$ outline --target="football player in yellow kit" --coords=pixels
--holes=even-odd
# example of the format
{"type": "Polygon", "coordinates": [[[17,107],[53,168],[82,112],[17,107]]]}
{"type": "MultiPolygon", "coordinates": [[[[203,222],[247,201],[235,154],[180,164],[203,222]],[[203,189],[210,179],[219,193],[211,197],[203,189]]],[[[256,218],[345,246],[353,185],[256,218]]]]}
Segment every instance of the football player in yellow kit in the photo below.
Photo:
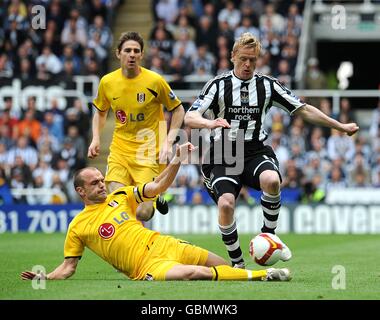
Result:
{"type": "MultiPolygon", "coordinates": [[[[176,138],[177,132],[182,124],[185,112],[181,102],[175,95],[167,83],[161,75],[140,66],[143,56],[144,42],[142,37],[136,32],[126,32],[121,35],[116,52],[116,56],[120,61],[120,68],[103,76],[100,82],[97,95],[93,102],[96,109],[92,121],[92,130],[93,138],[88,150],[88,158],[94,158],[100,154],[100,137],[101,131],[105,124],[108,112],[111,107],[115,116],[115,126],[109,154],[105,179],[109,193],[123,186],[137,185],[152,181],[165,167],[172,154],[172,146],[176,138]],[[170,130],[167,135],[167,127],[162,106],[171,112],[170,130]]],[[[152,217],[154,212],[153,202],[149,201],[138,207],[137,214],[139,220],[146,221],[152,217]]],[[[161,213],[166,214],[168,210],[166,202],[158,196],[156,202],[157,208],[161,213]]]]}
{"type": "Polygon", "coordinates": [[[158,232],[145,228],[140,221],[136,220],[136,208],[142,201],[150,201],[170,186],[178,171],[181,162],[185,160],[195,148],[190,142],[177,146],[173,159],[164,171],[152,182],[137,186],[122,187],[107,195],[104,178],[100,171],[93,167],[89,167],[79,170],[74,177],[75,190],[83,200],[85,207],[70,223],[67,233],[64,248],[64,262],[53,271],[45,275],[27,271],[20,273],[23,280],[42,279],[51,280],[68,278],[73,275],[86,246],[104,260],[133,280],[269,280],[286,281],[290,280],[290,273],[288,269],[245,270],[229,267],[224,259],[209,251],[173,237],[162,235],[158,232]]]}

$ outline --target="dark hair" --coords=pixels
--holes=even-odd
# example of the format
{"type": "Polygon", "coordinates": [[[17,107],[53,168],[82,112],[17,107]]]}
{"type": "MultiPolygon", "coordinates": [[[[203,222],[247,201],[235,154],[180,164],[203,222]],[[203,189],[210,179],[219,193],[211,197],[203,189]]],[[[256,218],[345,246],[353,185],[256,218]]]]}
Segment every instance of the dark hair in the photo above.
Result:
{"type": "Polygon", "coordinates": [[[128,32],[122,33],[119,39],[118,45],[117,48],[119,53],[124,43],[125,42],[131,40],[138,42],[141,48],[141,51],[143,51],[144,47],[144,41],[141,35],[137,32],[130,31],[132,32],[128,32]]]}
{"type": "Polygon", "coordinates": [[[76,191],[76,188],[85,186],[84,185],[84,181],[81,174],[87,168],[83,168],[78,170],[74,173],[73,180],[74,188],[76,191]]]}

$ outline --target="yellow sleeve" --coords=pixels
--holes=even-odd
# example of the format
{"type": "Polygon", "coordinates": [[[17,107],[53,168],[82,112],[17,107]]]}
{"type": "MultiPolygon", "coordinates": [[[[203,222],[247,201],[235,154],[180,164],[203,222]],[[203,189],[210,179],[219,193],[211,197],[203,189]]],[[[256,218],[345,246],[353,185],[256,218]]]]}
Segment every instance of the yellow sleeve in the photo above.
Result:
{"type": "Polygon", "coordinates": [[[79,237],[75,232],[74,233],[70,227],[69,229],[66,236],[64,247],[64,256],[65,258],[74,257],[81,257],[83,253],[84,249],[84,245],[80,238],[79,237]]]}
{"type": "Polygon", "coordinates": [[[177,97],[171,89],[169,85],[162,76],[160,76],[159,87],[159,95],[158,97],[160,101],[165,107],[168,111],[171,111],[178,107],[182,102],[177,97]]]}
{"type": "Polygon", "coordinates": [[[93,101],[93,104],[98,110],[103,111],[107,111],[110,107],[111,105],[106,96],[106,92],[103,77],[100,81],[98,89],[97,95],[93,101]]]}

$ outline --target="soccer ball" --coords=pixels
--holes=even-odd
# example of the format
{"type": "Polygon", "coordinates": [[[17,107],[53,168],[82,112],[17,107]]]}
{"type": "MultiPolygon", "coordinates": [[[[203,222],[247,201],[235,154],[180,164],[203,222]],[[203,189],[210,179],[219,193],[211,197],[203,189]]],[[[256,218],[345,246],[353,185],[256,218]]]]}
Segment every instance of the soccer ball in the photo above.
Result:
{"type": "Polygon", "coordinates": [[[270,233],[261,233],[255,237],[250,241],[250,245],[249,252],[252,259],[254,261],[258,264],[264,266],[270,266],[274,264],[280,260],[283,247],[281,240],[277,236],[270,233]]]}

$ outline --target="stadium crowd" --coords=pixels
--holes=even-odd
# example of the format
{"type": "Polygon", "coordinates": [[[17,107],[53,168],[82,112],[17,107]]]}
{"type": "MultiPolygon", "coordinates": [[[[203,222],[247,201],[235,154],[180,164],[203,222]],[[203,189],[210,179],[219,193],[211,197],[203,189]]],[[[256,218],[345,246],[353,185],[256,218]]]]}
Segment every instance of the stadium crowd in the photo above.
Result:
{"type": "MultiPolygon", "coordinates": [[[[276,77],[289,88],[294,88],[294,74],[302,23],[303,0],[284,1],[254,0],[227,1],[197,0],[152,0],[154,26],[148,39],[145,66],[169,78],[172,88],[184,88],[184,78],[189,75],[199,79],[207,79],[231,69],[230,54],[233,41],[243,33],[248,31],[260,38],[263,45],[262,55],[257,62],[256,71],[276,77]]],[[[17,77],[24,83],[63,83],[69,89],[74,75],[95,75],[100,76],[109,71],[107,63],[113,39],[112,30],[112,21],[120,1],[110,0],[43,1],[9,0],[3,2],[0,13],[0,84],[17,77]],[[45,6],[47,14],[46,29],[33,30],[30,19],[32,6],[37,4],[45,6]]],[[[43,114],[36,106],[36,99],[32,95],[18,113],[14,110],[11,96],[0,103],[0,203],[60,203],[76,201],[76,195],[69,192],[68,186],[76,169],[86,165],[86,152],[89,138],[90,108],[78,99],[69,100],[65,111],[58,108],[56,99],[52,99],[43,114]],[[43,194],[38,196],[10,195],[10,189],[57,188],[65,196],[52,198],[43,194]]],[[[361,132],[354,137],[348,137],[334,130],[306,126],[300,118],[290,117],[280,109],[272,108],[270,120],[266,123],[270,138],[266,143],[271,144],[277,154],[283,179],[283,194],[290,190],[294,200],[305,202],[321,202],[330,188],[351,187],[380,187],[380,102],[374,112],[369,132],[361,132]]],[[[178,203],[212,203],[204,190],[198,165],[190,164],[182,166],[173,187],[185,190],[181,196],[168,192],[165,197],[178,203]]],[[[325,113],[343,122],[356,121],[349,99],[343,98],[340,102],[339,114],[332,114],[331,101],[327,99],[313,99],[312,103],[325,113]]],[[[306,83],[308,89],[327,88],[326,78],[318,67],[318,59],[309,59],[306,83]]],[[[242,189],[240,201],[251,204],[255,201],[251,190],[242,189]]]]}

